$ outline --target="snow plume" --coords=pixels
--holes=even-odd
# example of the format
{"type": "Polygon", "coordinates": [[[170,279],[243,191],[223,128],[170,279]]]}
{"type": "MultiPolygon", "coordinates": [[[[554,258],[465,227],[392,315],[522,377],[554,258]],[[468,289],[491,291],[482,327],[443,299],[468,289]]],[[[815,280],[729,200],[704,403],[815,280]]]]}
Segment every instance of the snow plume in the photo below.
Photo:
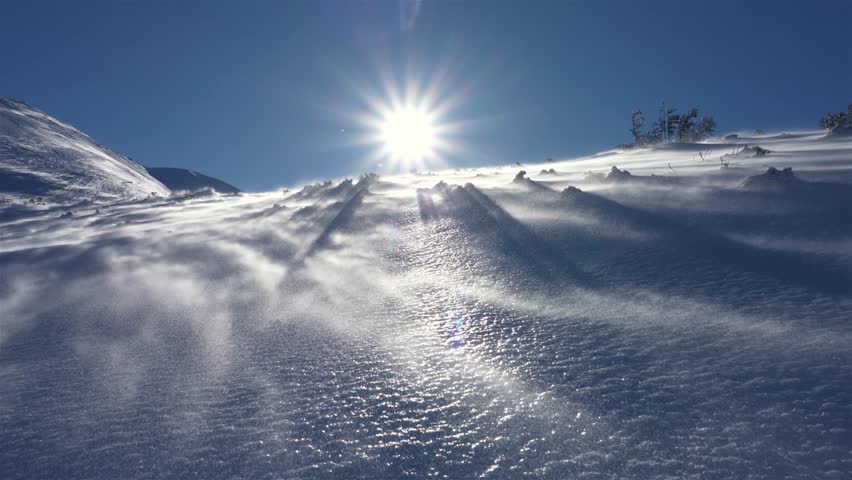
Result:
{"type": "Polygon", "coordinates": [[[3,478],[283,476],[289,478],[513,477],[520,472],[529,477],[721,478],[832,477],[850,470],[848,365],[852,362],[852,258],[845,242],[852,237],[850,143],[802,133],[758,138],[768,156],[736,156],[725,169],[704,159],[729,154],[732,143],[694,145],[672,145],[527,166],[520,177],[517,165],[405,175],[368,182],[324,182],[290,193],[222,195],[217,192],[77,207],[65,218],[56,212],[19,217],[0,225],[0,468],[3,478]],[[744,180],[769,170],[795,168],[795,188],[743,188],[744,180]],[[630,177],[607,181],[615,166],[630,177]]]}

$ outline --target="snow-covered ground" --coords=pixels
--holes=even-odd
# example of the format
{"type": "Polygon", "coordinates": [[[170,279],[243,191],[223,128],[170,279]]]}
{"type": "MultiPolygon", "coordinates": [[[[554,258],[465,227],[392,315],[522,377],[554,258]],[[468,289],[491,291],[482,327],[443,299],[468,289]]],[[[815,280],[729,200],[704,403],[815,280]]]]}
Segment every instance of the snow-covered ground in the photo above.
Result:
{"type": "Polygon", "coordinates": [[[619,152],[537,165],[480,168],[319,185],[298,192],[153,198],[75,209],[73,216],[61,217],[62,209],[0,223],[0,478],[702,478],[852,478],[852,140],[802,132],[619,152]],[[762,157],[742,143],[770,150],[762,157]]]}

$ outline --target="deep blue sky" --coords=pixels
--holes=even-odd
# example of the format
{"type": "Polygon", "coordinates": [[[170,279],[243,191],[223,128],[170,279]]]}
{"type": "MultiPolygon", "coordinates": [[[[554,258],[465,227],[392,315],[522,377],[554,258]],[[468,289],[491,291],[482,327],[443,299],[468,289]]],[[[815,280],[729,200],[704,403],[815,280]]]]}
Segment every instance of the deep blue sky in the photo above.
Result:
{"type": "Polygon", "coordinates": [[[253,191],[373,169],[369,149],[351,144],[363,130],[351,116],[367,110],[362,95],[381,93],[381,71],[396,72],[398,80],[421,82],[445,73],[439,96],[456,100],[444,119],[459,126],[452,140],[463,149],[446,157],[453,166],[530,161],[592,153],[627,141],[631,110],[655,111],[662,100],[683,107],[693,104],[716,116],[720,130],[814,128],[818,117],[828,110],[844,110],[852,100],[852,0],[678,1],[470,1],[423,0],[413,30],[400,27],[400,1],[118,1],[3,0],[0,11],[0,96],[22,99],[93,136],[98,141],[147,165],[190,167],[253,191]]]}

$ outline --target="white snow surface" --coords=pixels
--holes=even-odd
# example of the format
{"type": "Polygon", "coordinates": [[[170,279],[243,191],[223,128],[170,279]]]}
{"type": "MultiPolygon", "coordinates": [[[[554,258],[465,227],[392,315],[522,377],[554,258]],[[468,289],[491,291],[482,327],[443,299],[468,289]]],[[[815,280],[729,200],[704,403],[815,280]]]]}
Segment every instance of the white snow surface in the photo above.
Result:
{"type": "Polygon", "coordinates": [[[811,479],[852,477],[852,142],[811,131],[736,139],[772,151],[766,156],[731,155],[723,170],[719,158],[737,149],[724,141],[623,151],[543,164],[454,170],[317,185],[297,192],[155,198],[79,208],[65,218],[53,210],[0,223],[0,478],[532,478],[811,479]],[[792,167],[796,180],[770,188],[746,188],[743,182],[769,168],[792,167]],[[604,180],[613,165],[631,174],[604,180]],[[512,181],[522,168],[527,180],[512,181]]]}
{"type": "Polygon", "coordinates": [[[87,202],[93,203],[142,198],[154,194],[164,196],[171,194],[169,189],[148,174],[144,167],[133,161],[96,143],[93,139],[71,126],[61,122],[23,102],[0,97],[0,210],[40,210],[51,207],[76,205],[87,202]]]}

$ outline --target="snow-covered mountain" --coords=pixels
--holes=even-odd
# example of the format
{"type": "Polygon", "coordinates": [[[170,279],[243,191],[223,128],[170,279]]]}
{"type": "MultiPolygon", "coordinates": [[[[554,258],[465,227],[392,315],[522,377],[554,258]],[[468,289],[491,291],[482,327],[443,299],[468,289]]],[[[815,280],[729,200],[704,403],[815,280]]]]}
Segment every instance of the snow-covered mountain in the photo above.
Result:
{"type": "Polygon", "coordinates": [[[23,102],[0,97],[0,208],[35,209],[57,206],[66,206],[89,202],[106,202],[145,197],[153,195],[165,196],[171,194],[168,188],[149,174],[143,166],[100,145],[87,135],[67,124],[63,123],[23,102]]]}
{"type": "Polygon", "coordinates": [[[219,179],[208,176],[196,171],[180,168],[158,167],[145,167],[149,174],[165,185],[173,192],[184,192],[189,193],[207,189],[211,189],[221,193],[240,193],[239,189],[219,179]]]}
{"type": "Polygon", "coordinates": [[[37,215],[0,223],[0,479],[60,478],[517,479],[846,479],[852,471],[852,381],[852,140],[811,131],[779,135],[745,135],[698,144],[662,145],[526,166],[507,165],[318,183],[295,191],[222,195],[210,192],[77,208],[71,216],[37,215]]]}

